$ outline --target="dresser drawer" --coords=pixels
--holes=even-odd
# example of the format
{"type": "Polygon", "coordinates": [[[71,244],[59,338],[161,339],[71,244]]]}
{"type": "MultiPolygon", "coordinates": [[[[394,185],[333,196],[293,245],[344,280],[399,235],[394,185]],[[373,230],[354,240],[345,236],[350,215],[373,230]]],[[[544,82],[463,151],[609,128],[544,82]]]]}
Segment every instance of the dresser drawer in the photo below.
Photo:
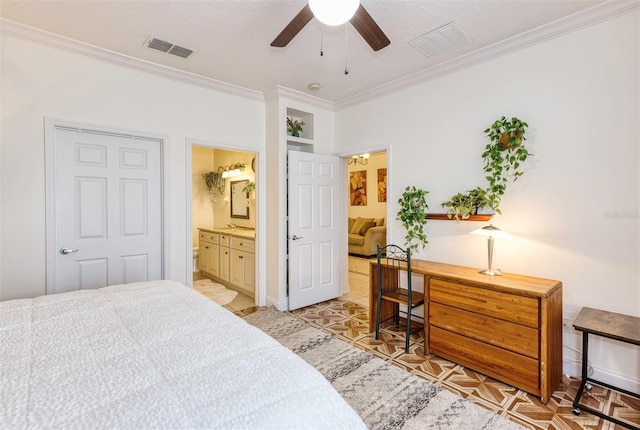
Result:
{"type": "Polygon", "coordinates": [[[537,329],[539,325],[539,299],[496,291],[489,288],[480,288],[439,279],[431,278],[429,282],[429,289],[430,301],[469,311],[528,326],[537,329]]]}
{"type": "Polygon", "coordinates": [[[538,360],[527,357],[450,332],[437,327],[430,327],[429,344],[432,353],[500,380],[506,383],[539,396],[541,391],[540,386],[538,360]]]}
{"type": "Polygon", "coordinates": [[[484,315],[474,313],[434,302],[431,302],[429,310],[429,324],[489,344],[536,359],[539,357],[539,330],[505,321],[484,315]]]}
{"type": "Polygon", "coordinates": [[[239,237],[231,237],[231,242],[230,247],[234,249],[240,250],[253,253],[255,252],[255,241],[252,239],[243,238],[239,237]]]}
{"type": "Polygon", "coordinates": [[[219,235],[218,233],[204,232],[200,232],[199,237],[199,239],[205,241],[210,242],[214,244],[218,244],[219,242],[219,235]]]}

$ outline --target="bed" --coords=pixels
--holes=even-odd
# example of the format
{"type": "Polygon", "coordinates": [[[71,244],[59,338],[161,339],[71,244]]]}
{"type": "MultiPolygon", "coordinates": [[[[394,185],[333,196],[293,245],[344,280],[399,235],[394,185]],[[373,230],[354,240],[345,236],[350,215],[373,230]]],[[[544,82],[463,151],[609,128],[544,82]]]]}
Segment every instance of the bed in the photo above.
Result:
{"type": "Polygon", "coordinates": [[[262,332],[218,305],[181,284],[169,281],[117,285],[104,288],[0,302],[0,428],[22,429],[35,428],[134,428],[333,429],[365,428],[360,418],[321,375],[299,357],[262,332]]]}

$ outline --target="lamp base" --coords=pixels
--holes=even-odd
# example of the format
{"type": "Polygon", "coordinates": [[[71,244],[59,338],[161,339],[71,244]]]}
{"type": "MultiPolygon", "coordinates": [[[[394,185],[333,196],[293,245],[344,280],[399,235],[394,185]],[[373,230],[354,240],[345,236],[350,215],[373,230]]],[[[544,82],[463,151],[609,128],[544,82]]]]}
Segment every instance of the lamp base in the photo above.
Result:
{"type": "Polygon", "coordinates": [[[480,273],[492,276],[501,276],[502,274],[501,270],[499,269],[485,269],[478,272],[480,273]]]}

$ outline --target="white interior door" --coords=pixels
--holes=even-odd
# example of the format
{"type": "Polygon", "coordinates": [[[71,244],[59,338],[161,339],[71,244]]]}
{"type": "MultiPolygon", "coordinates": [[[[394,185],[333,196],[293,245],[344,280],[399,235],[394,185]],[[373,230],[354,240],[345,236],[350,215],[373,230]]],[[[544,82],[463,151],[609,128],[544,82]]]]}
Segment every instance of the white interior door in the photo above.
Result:
{"type": "Polygon", "coordinates": [[[340,293],[340,238],[339,205],[342,201],[343,185],[340,170],[340,158],[331,156],[295,151],[288,151],[288,200],[289,310],[295,309],[338,297],[340,293]]]}
{"type": "Polygon", "coordinates": [[[123,283],[162,279],[162,208],[161,141],[142,139],[130,136],[62,128],[56,128],[54,144],[54,212],[55,222],[55,250],[49,250],[48,258],[55,258],[54,275],[47,278],[54,283],[48,286],[48,294],[83,289],[97,288],[123,283]]]}

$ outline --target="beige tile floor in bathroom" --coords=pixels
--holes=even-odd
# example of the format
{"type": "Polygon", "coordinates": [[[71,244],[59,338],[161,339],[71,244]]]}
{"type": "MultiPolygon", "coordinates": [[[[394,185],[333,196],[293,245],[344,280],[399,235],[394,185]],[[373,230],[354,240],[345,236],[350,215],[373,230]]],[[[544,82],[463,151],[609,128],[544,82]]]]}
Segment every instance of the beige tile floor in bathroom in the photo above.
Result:
{"type": "MultiPolygon", "coordinates": [[[[348,256],[349,262],[348,266],[349,270],[348,276],[350,291],[340,297],[341,299],[367,307],[369,306],[369,269],[370,259],[353,256],[348,256]]],[[[231,303],[224,306],[233,312],[238,311],[255,306],[254,299],[238,291],[238,294],[231,303]]],[[[194,281],[205,278],[200,272],[194,272],[194,281]]]]}

